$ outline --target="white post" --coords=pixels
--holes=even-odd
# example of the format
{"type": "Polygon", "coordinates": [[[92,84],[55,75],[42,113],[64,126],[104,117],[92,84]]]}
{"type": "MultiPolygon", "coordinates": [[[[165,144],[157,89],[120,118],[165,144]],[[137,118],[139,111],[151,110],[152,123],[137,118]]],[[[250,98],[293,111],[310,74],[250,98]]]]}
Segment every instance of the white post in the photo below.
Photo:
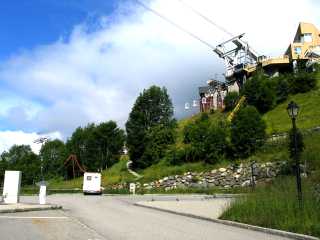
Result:
{"type": "Polygon", "coordinates": [[[130,193],[133,193],[131,194],[135,195],[136,184],[134,183],[130,183],[130,185],[129,189],[130,193]]]}
{"type": "Polygon", "coordinates": [[[39,198],[39,203],[42,205],[46,204],[46,185],[42,184],[40,185],[39,198]]]}

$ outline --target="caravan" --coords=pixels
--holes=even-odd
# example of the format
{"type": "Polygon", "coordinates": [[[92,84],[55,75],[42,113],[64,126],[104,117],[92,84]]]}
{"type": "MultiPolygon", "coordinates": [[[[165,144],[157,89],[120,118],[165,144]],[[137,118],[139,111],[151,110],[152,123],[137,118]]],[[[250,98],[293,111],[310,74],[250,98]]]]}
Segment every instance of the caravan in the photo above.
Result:
{"type": "Polygon", "coordinates": [[[102,194],[101,179],[101,173],[87,172],[84,173],[83,182],[83,193],[86,194],[102,194]]]}

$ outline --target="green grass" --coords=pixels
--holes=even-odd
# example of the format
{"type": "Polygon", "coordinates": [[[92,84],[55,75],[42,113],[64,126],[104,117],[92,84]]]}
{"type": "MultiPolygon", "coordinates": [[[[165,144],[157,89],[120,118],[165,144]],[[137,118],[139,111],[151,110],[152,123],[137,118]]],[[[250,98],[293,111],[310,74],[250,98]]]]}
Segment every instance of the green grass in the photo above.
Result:
{"type": "Polygon", "coordinates": [[[316,126],[320,126],[320,89],[318,89],[311,91],[307,93],[294,95],[289,97],[287,101],[277,106],[272,110],[265,114],[263,117],[267,124],[267,133],[270,134],[287,132],[291,128],[292,124],[290,118],[289,118],[286,110],[287,106],[290,101],[295,101],[299,105],[300,109],[299,114],[297,120],[297,126],[301,129],[308,129],[316,126]]]}
{"type": "Polygon", "coordinates": [[[288,178],[280,178],[276,180],[271,184],[257,188],[255,192],[239,198],[231,204],[230,208],[225,211],[221,217],[223,219],[235,221],[264,227],[277,229],[311,235],[320,237],[320,203],[316,201],[314,197],[313,186],[309,181],[303,181],[303,207],[300,211],[296,195],[295,180],[293,177],[288,178]]]}
{"type": "Polygon", "coordinates": [[[186,163],[182,165],[171,166],[166,163],[165,161],[162,161],[149,167],[138,173],[144,176],[140,180],[140,182],[149,182],[160,179],[167,176],[176,175],[180,175],[186,172],[200,172],[208,170],[211,170],[220,166],[224,166],[228,163],[222,162],[218,164],[212,165],[201,162],[190,163],[186,163]]]}

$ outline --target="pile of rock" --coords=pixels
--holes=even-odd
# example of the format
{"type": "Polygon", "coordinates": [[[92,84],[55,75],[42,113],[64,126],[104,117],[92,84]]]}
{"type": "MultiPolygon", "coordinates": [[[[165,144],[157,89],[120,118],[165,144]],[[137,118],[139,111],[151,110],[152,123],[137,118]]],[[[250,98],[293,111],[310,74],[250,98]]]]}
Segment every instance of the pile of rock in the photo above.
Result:
{"type": "Polygon", "coordinates": [[[241,187],[250,186],[253,182],[257,183],[259,182],[268,181],[272,178],[276,177],[280,172],[282,168],[286,165],[286,162],[269,162],[267,163],[243,164],[237,166],[231,165],[225,168],[213,169],[212,171],[204,172],[187,172],[182,175],[168,176],[158,180],[148,183],[141,184],[138,182],[135,184],[137,189],[141,188],[147,190],[162,188],[166,190],[181,188],[209,188],[213,187],[228,188],[241,187]]]}

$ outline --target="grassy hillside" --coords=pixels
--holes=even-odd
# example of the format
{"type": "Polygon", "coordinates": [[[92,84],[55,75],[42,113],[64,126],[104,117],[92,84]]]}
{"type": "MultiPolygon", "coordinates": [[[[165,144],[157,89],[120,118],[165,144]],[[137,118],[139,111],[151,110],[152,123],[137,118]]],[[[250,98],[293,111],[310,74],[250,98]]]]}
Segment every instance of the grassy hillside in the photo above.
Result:
{"type": "Polygon", "coordinates": [[[287,106],[290,101],[295,101],[299,105],[300,109],[297,121],[297,126],[301,129],[306,129],[311,128],[316,126],[320,126],[320,89],[317,89],[307,93],[294,95],[289,97],[289,99],[264,115],[263,117],[267,124],[267,133],[270,134],[276,133],[287,132],[291,127],[291,122],[286,111],[287,106]]]}
{"type": "MultiPolygon", "coordinates": [[[[276,133],[287,132],[291,127],[291,122],[286,111],[286,107],[291,100],[297,102],[300,107],[300,112],[298,117],[297,124],[300,129],[308,129],[313,127],[320,126],[320,88],[307,93],[290,96],[287,101],[277,106],[271,111],[267,113],[263,116],[267,124],[267,132],[269,135],[276,133]]],[[[230,164],[230,162],[224,162],[214,165],[205,164],[201,162],[193,163],[188,163],[178,166],[168,166],[164,160],[139,172],[143,177],[139,182],[149,182],[170,175],[177,175],[189,171],[203,171],[230,164]]],[[[123,157],[120,161],[109,169],[103,172],[102,181],[102,186],[109,186],[117,183],[130,182],[135,181],[135,178],[127,171],[126,166],[127,158],[123,157]]],[[[287,148],[285,144],[266,144],[262,149],[248,159],[241,160],[244,161],[250,161],[253,159],[264,162],[268,161],[287,160],[289,159],[287,148]]],[[[304,153],[303,158],[309,161],[317,162],[316,157],[320,150],[319,144],[320,140],[320,135],[316,134],[313,136],[308,136],[305,140],[307,149],[304,153]]],[[[50,188],[81,188],[82,184],[82,178],[78,178],[70,181],[55,180],[50,182],[50,188]]],[[[177,145],[183,145],[183,130],[186,125],[196,120],[201,115],[199,114],[189,118],[183,119],[178,122],[177,139],[177,145]]],[[[212,122],[217,122],[221,120],[226,120],[228,113],[217,112],[208,115],[212,122]]]]}

